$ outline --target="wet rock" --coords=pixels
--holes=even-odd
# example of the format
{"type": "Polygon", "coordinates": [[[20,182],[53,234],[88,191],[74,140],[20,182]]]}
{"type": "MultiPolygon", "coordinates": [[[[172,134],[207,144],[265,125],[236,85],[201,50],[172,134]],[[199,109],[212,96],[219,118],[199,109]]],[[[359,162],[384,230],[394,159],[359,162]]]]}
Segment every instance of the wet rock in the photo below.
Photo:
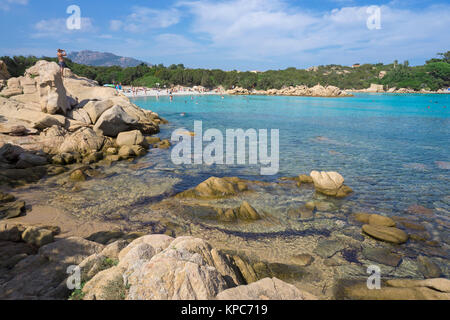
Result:
{"type": "Polygon", "coordinates": [[[240,286],[223,291],[217,295],[216,300],[253,300],[257,301],[266,300],[317,300],[317,297],[309,293],[300,290],[295,287],[276,278],[266,278],[248,285],[240,286]]]}
{"type": "Polygon", "coordinates": [[[368,260],[394,267],[397,267],[400,263],[402,259],[400,255],[392,253],[390,249],[384,248],[377,248],[367,247],[363,249],[362,253],[364,257],[368,260]]]}
{"type": "Polygon", "coordinates": [[[30,226],[32,227],[29,227],[23,232],[22,237],[23,241],[29,244],[33,245],[37,247],[41,247],[50,243],[54,241],[53,232],[50,230],[38,227],[30,226]]]}
{"type": "Polygon", "coordinates": [[[337,209],[335,205],[333,203],[325,201],[316,201],[314,202],[315,206],[315,209],[318,211],[323,212],[327,212],[334,211],[337,209]]]}
{"type": "Polygon", "coordinates": [[[300,183],[310,184],[314,182],[312,177],[304,174],[300,175],[299,175],[298,179],[300,183]]]}
{"type": "Polygon", "coordinates": [[[163,140],[155,146],[157,146],[157,148],[162,149],[169,149],[171,146],[171,144],[169,140],[163,140]]]}
{"type": "Polygon", "coordinates": [[[25,212],[25,202],[23,201],[17,201],[15,202],[3,204],[0,205],[0,219],[10,219],[18,217],[23,213],[25,212]]]}
{"type": "Polygon", "coordinates": [[[158,144],[162,140],[158,137],[145,137],[146,142],[150,145],[158,144]]]}
{"type": "Polygon", "coordinates": [[[233,260],[235,264],[239,270],[247,284],[249,284],[258,281],[258,278],[256,273],[252,266],[249,263],[238,256],[233,256],[233,260]]]}
{"type": "Polygon", "coordinates": [[[387,285],[398,288],[415,288],[424,287],[432,289],[441,292],[446,293],[450,293],[450,280],[443,278],[436,278],[434,279],[419,280],[407,279],[395,279],[387,281],[387,285]]]}
{"type": "Polygon", "coordinates": [[[372,225],[365,225],[361,228],[365,233],[376,239],[397,244],[401,244],[407,242],[409,236],[405,232],[399,229],[392,227],[388,227],[372,225]]]}
{"type": "Polygon", "coordinates": [[[201,183],[193,189],[180,193],[177,197],[205,198],[219,198],[233,196],[237,195],[239,191],[243,186],[238,187],[238,181],[231,178],[222,178],[212,177],[201,183]]]}
{"type": "Polygon", "coordinates": [[[239,209],[238,213],[237,214],[238,219],[240,219],[246,221],[252,221],[259,220],[262,218],[261,217],[257,211],[246,201],[244,201],[239,209]]]}
{"type": "Polygon", "coordinates": [[[304,266],[305,267],[311,265],[314,260],[314,259],[311,255],[307,254],[299,254],[293,256],[292,259],[294,263],[300,266],[304,266]]]}
{"type": "Polygon", "coordinates": [[[438,278],[442,275],[442,271],[438,265],[434,263],[431,259],[424,256],[419,256],[417,259],[419,270],[423,275],[426,279],[438,278]]]}
{"type": "Polygon", "coordinates": [[[226,222],[233,222],[237,220],[237,218],[236,209],[225,209],[219,208],[215,211],[217,211],[217,217],[219,221],[226,222]]]}
{"type": "Polygon", "coordinates": [[[353,189],[348,186],[344,185],[337,191],[336,196],[338,198],[344,198],[348,196],[353,193],[353,189]]]}
{"type": "Polygon", "coordinates": [[[358,213],[352,214],[352,218],[357,221],[364,224],[369,224],[369,220],[371,216],[371,214],[360,212],[362,213],[358,213]]]}
{"type": "Polygon", "coordinates": [[[376,214],[372,214],[369,219],[369,224],[371,225],[375,225],[389,227],[395,227],[396,225],[395,221],[390,218],[376,214]]]}
{"type": "Polygon", "coordinates": [[[2,182],[11,186],[18,186],[36,182],[43,178],[47,173],[47,169],[44,165],[39,167],[37,167],[22,169],[8,169],[0,170],[0,185],[2,182]]]}
{"type": "Polygon", "coordinates": [[[117,137],[116,144],[120,147],[127,145],[129,146],[138,145],[142,147],[147,147],[148,145],[141,132],[137,130],[133,130],[135,131],[123,132],[119,133],[117,137]]]}
{"type": "Polygon", "coordinates": [[[446,300],[450,299],[450,295],[447,290],[446,285],[449,280],[445,279],[432,279],[424,281],[416,280],[388,280],[384,286],[383,284],[380,290],[371,290],[367,288],[366,280],[353,284],[344,283],[339,286],[337,297],[339,299],[366,300],[446,300]]]}
{"type": "Polygon", "coordinates": [[[92,164],[97,162],[103,159],[103,154],[104,153],[95,151],[88,154],[84,157],[83,162],[85,164],[92,164]]]}
{"type": "Polygon", "coordinates": [[[41,166],[47,164],[47,159],[44,157],[32,154],[33,153],[21,153],[19,157],[18,161],[16,165],[16,168],[21,169],[32,168],[30,167],[41,166]]]}
{"type": "Polygon", "coordinates": [[[418,231],[426,231],[426,230],[425,226],[424,226],[418,222],[408,221],[401,221],[401,224],[407,229],[418,231]]]}
{"type": "Polygon", "coordinates": [[[79,182],[86,181],[87,178],[83,171],[79,169],[75,170],[70,174],[70,175],[69,179],[75,182],[79,182]]]}
{"type": "Polygon", "coordinates": [[[139,157],[141,157],[147,154],[147,150],[143,147],[140,145],[132,145],[131,148],[136,156],[139,157]]]}
{"type": "Polygon", "coordinates": [[[324,265],[328,267],[335,267],[342,266],[346,261],[337,257],[331,257],[333,258],[328,258],[323,260],[324,265]]]}
{"type": "Polygon", "coordinates": [[[306,203],[305,206],[308,209],[313,211],[314,209],[315,211],[316,205],[314,201],[310,201],[306,203]]]}
{"type": "Polygon", "coordinates": [[[333,256],[338,252],[346,248],[346,244],[342,241],[338,240],[320,240],[318,243],[317,247],[315,248],[314,253],[315,253],[323,258],[329,258],[333,256]]]}
{"type": "Polygon", "coordinates": [[[428,216],[433,215],[433,210],[422,206],[420,205],[413,205],[409,207],[408,206],[407,212],[413,214],[419,214],[428,216]]]}
{"type": "Polygon", "coordinates": [[[292,208],[288,210],[288,216],[292,219],[310,220],[314,218],[314,211],[310,209],[305,207],[296,208],[292,208]]]}
{"type": "Polygon", "coordinates": [[[133,149],[129,146],[125,146],[127,145],[123,146],[119,149],[118,156],[122,159],[127,159],[133,157],[137,156],[136,155],[133,149]]]}

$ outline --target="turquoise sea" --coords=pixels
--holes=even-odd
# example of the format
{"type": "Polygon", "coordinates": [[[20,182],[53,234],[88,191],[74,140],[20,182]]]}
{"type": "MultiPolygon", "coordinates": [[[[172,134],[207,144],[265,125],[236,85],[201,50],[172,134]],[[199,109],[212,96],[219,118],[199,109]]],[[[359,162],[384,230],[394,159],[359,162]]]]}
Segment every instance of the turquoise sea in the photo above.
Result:
{"type": "Polygon", "coordinates": [[[256,180],[275,180],[284,176],[294,176],[314,170],[338,171],[345,177],[346,183],[356,191],[351,200],[356,200],[362,209],[380,211],[390,214],[397,214],[414,204],[434,209],[446,216],[450,210],[450,95],[433,95],[357,94],[352,98],[269,97],[265,96],[176,96],[172,102],[166,97],[137,98],[133,101],[140,107],[154,111],[171,122],[162,128],[161,137],[170,138],[172,131],[181,127],[194,131],[194,121],[203,121],[203,131],[213,127],[225,133],[225,129],[280,129],[280,173],[276,176],[260,176],[259,167],[243,166],[188,166],[178,168],[185,171],[196,170],[195,179],[189,178],[179,188],[191,187],[211,176],[238,176],[256,180]]]}

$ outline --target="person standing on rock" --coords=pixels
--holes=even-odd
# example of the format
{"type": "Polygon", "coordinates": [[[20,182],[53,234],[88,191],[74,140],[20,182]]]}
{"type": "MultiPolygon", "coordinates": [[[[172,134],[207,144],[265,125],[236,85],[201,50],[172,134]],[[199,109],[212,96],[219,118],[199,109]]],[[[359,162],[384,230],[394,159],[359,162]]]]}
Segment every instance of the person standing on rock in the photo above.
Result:
{"type": "Polygon", "coordinates": [[[63,78],[64,76],[64,68],[66,68],[65,60],[64,59],[67,55],[66,51],[61,49],[58,49],[57,51],[58,63],[61,69],[61,74],[63,78]]]}

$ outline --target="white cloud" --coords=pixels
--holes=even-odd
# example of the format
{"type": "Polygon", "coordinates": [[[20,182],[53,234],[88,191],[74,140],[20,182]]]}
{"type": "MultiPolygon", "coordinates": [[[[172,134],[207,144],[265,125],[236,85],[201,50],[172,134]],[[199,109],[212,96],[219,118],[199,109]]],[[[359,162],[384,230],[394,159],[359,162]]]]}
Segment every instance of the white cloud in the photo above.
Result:
{"type": "Polygon", "coordinates": [[[63,35],[73,35],[85,33],[92,33],[97,30],[94,26],[91,18],[81,18],[81,29],[78,30],[74,29],[75,30],[68,29],[66,24],[67,20],[63,18],[55,19],[42,20],[38,22],[33,26],[36,31],[31,37],[38,38],[48,37],[53,38],[60,37],[63,35]]]}
{"type": "Polygon", "coordinates": [[[290,5],[280,0],[233,0],[219,2],[207,1],[181,2],[176,6],[187,10],[193,16],[192,31],[198,35],[203,35],[210,43],[210,48],[219,51],[222,57],[252,60],[252,57],[279,62],[284,59],[302,64],[317,63],[320,58],[324,58],[322,63],[352,63],[352,61],[371,62],[394,58],[421,56],[427,51],[426,55],[432,55],[441,50],[448,50],[450,23],[448,16],[450,5],[432,6],[424,9],[416,10],[397,8],[392,5],[381,6],[382,30],[368,30],[366,23],[369,16],[366,6],[346,7],[323,13],[315,12],[290,5]]]}
{"type": "Polygon", "coordinates": [[[175,8],[164,10],[158,10],[146,7],[138,6],[134,6],[132,9],[132,13],[127,16],[124,20],[119,20],[115,19],[110,21],[110,29],[113,31],[123,30],[127,32],[136,33],[143,33],[150,30],[166,28],[176,24],[180,21],[181,15],[180,11],[175,8]]]}
{"type": "Polygon", "coordinates": [[[0,0],[0,10],[2,10],[6,11],[10,10],[12,4],[13,5],[26,5],[28,4],[28,0],[0,0]]]}

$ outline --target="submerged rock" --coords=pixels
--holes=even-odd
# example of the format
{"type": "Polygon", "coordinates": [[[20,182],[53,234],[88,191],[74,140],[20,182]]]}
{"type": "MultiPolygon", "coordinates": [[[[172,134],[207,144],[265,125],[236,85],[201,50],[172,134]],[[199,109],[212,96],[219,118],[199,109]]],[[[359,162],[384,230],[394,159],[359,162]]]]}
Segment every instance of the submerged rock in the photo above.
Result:
{"type": "Polygon", "coordinates": [[[196,187],[194,189],[188,190],[177,195],[177,197],[184,198],[220,198],[234,196],[238,194],[238,193],[247,189],[247,185],[238,178],[222,178],[212,177],[201,183],[196,187]]]}
{"type": "Polygon", "coordinates": [[[400,255],[392,253],[390,249],[384,248],[375,248],[367,247],[363,249],[362,253],[364,257],[368,260],[394,267],[397,267],[400,263],[402,259],[400,255]]]}
{"type": "Polygon", "coordinates": [[[436,264],[429,258],[424,256],[419,256],[417,259],[418,264],[420,272],[421,272],[426,279],[438,278],[442,275],[442,271],[440,267],[436,264]]]}
{"type": "Polygon", "coordinates": [[[361,228],[365,233],[376,239],[397,244],[401,244],[406,243],[408,239],[408,235],[403,231],[399,229],[393,227],[389,227],[374,225],[365,225],[361,228]]]}
{"type": "Polygon", "coordinates": [[[343,283],[338,286],[338,299],[369,300],[450,300],[450,280],[446,279],[412,280],[400,280],[390,280],[386,281],[386,285],[382,285],[380,290],[372,290],[368,289],[366,280],[353,284],[343,283]]]}

